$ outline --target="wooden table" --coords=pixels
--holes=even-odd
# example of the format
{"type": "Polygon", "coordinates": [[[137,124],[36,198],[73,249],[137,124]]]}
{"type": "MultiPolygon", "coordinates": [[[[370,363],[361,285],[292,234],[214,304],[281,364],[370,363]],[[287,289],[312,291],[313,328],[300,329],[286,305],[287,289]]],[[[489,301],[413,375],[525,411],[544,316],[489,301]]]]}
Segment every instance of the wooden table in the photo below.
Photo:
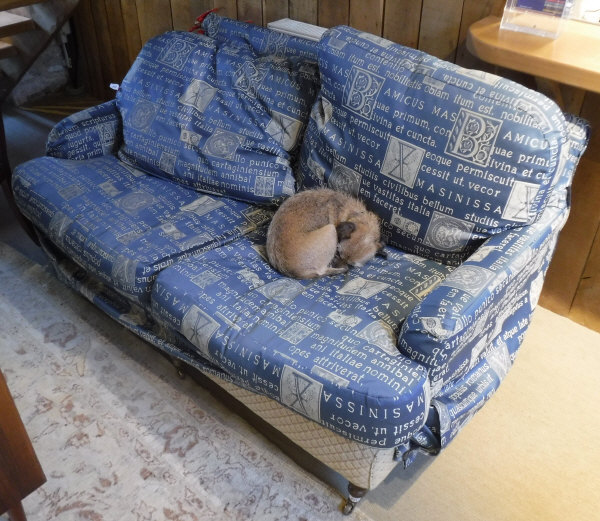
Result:
{"type": "Polygon", "coordinates": [[[473,24],[469,29],[467,40],[467,47],[471,53],[486,62],[533,75],[539,79],[549,80],[554,89],[551,93],[562,108],[578,115],[585,91],[600,92],[600,25],[573,20],[565,20],[562,30],[558,38],[552,39],[515,31],[500,29],[500,17],[487,17],[473,24]],[[556,85],[564,85],[574,88],[564,93],[565,89],[556,89],[556,85]]]}
{"type": "Polygon", "coordinates": [[[589,147],[580,162],[573,182],[571,215],[563,231],[547,275],[540,304],[600,332],[600,100],[600,25],[573,20],[565,20],[562,30],[556,40],[500,28],[500,17],[487,17],[473,24],[468,30],[467,47],[472,54],[491,64],[529,74],[536,78],[538,89],[551,97],[566,111],[583,117],[590,122],[592,131],[589,147]]]}
{"type": "Polygon", "coordinates": [[[22,505],[21,500],[43,484],[46,480],[31,443],[9,391],[3,375],[0,370],[0,515],[7,511],[11,520],[16,521],[25,521],[25,516],[22,505]]]}

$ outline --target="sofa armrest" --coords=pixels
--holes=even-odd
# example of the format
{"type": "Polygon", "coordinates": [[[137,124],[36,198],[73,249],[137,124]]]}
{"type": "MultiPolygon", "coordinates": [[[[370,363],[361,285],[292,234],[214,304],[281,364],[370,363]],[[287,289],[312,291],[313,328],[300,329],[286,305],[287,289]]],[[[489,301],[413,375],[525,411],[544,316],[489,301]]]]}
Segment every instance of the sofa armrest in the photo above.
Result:
{"type": "Polygon", "coordinates": [[[397,345],[404,355],[422,364],[428,371],[434,397],[440,393],[443,387],[457,381],[468,373],[483,359],[501,350],[501,367],[496,370],[502,378],[508,370],[521,343],[540,294],[545,274],[555,247],[558,235],[568,216],[567,191],[556,193],[539,220],[534,224],[507,231],[489,238],[470,258],[457,268],[414,309],[403,324],[397,345]]]}
{"type": "Polygon", "coordinates": [[[121,116],[116,104],[116,100],[112,100],[73,114],[59,122],[50,132],[46,146],[46,155],[63,159],[82,160],[116,153],[122,141],[122,127],[121,116]]]}

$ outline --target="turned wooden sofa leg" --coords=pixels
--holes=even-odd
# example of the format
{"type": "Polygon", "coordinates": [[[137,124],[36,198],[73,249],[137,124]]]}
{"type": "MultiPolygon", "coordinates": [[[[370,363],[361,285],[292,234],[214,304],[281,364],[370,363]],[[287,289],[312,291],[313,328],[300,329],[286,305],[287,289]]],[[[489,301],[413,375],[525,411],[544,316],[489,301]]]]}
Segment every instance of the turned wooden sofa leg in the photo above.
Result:
{"type": "Polygon", "coordinates": [[[352,513],[355,507],[358,503],[365,495],[368,491],[368,489],[362,488],[355,485],[349,482],[348,487],[348,497],[345,504],[343,508],[343,514],[348,515],[352,513]]]}

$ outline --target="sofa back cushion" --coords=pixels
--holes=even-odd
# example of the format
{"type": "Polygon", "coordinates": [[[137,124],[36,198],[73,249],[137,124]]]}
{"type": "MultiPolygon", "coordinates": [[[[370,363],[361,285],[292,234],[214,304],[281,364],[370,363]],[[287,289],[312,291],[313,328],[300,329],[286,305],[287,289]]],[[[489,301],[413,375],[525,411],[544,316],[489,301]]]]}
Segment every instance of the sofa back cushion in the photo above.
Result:
{"type": "Polygon", "coordinates": [[[249,44],[258,55],[271,55],[287,57],[297,57],[316,62],[318,58],[318,43],[307,39],[292,36],[250,23],[219,16],[215,13],[211,13],[203,20],[202,27],[206,35],[221,42],[241,41],[249,44]]]}
{"type": "Polygon", "coordinates": [[[203,35],[181,32],[168,32],[146,43],[123,82],[117,96],[117,103],[123,119],[123,144],[118,154],[122,160],[150,173],[175,180],[200,191],[225,195],[250,202],[270,203],[294,192],[294,178],[290,166],[315,98],[318,79],[316,64],[299,58],[256,54],[250,45],[241,41],[221,42],[203,35]]]}
{"type": "Polygon", "coordinates": [[[467,70],[423,53],[348,27],[338,27],[328,31],[320,41],[319,61],[322,89],[313,109],[302,151],[298,175],[304,188],[325,185],[355,194],[383,219],[383,235],[398,248],[449,264],[459,264],[486,238],[503,230],[534,222],[539,216],[558,177],[560,150],[565,138],[565,119],[559,108],[548,98],[513,82],[483,72],[467,70]]]}

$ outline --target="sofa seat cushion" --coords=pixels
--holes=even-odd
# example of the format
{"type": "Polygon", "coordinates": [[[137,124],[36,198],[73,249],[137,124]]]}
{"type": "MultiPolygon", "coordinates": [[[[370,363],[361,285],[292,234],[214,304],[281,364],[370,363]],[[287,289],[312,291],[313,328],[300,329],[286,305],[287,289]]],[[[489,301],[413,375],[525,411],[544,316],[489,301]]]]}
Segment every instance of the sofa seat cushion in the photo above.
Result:
{"type": "Polygon", "coordinates": [[[272,269],[264,258],[265,228],[224,246],[181,261],[162,271],[157,278],[152,294],[152,312],[155,319],[178,331],[187,338],[201,356],[226,371],[236,383],[272,398],[322,425],[359,442],[385,447],[395,446],[408,440],[425,422],[430,400],[428,374],[422,366],[402,355],[396,347],[399,326],[413,307],[451,272],[453,268],[392,249],[387,259],[378,258],[361,268],[353,268],[348,274],[309,281],[287,278],[272,269]]]}
{"type": "Polygon", "coordinates": [[[39,230],[82,267],[122,293],[141,303],[147,302],[153,281],[159,271],[184,256],[223,244],[265,222],[271,213],[243,202],[201,194],[179,184],[148,175],[121,162],[113,155],[82,161],[76,161],[46,157],[35,159],[16,168],[12,179],[16,202],[23,212],[39,230]]]}
{"type": "Polygon", "coordinates": [[[318,77],[316,63],[295,57],[258,56],[249,44],[240,41],[224,42],[193,33],[169,32],[154,38],[146,43],[123,81],[117,96],[117,103],[123,119],[123,144],[119,152],[119,158],[152,174],[171,179],[203,192],[227,195],[244,201],[268,203],[293,193],[295,188],[291,165],[316,95],[318,77]]]}
{"type": "Polygon", "coordinates": [[[319,43],[319,60],[322,88],[312,114],[302,149],[299,173],[304,187],[325,185],[350,192],[365,200],[368,207],[382,218],[387,242],[406,251],[454,265],[460,264],[487,238],[503,231],[535,222],[541,214],[555,185],[562,174],[561,151],[566,140],[566,121],[560,109],[544,95],[492,74],[465,69],[421,52],[348,27],[336,27],[325,34],[319,43]]]}

